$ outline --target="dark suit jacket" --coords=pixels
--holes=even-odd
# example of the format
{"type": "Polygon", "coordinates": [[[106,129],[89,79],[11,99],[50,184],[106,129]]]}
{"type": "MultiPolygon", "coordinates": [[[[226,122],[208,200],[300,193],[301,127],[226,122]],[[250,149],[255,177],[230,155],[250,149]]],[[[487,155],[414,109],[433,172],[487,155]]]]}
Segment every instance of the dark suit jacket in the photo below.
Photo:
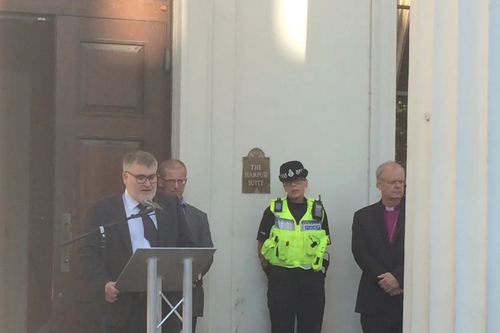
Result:
{"type": "MultiPolygon", "coordinates": [[[[131,312],[131,307],[134,295],[133,293],[123,293],[119,295],[117,301],[113,303],[105,302],[104,293],[105,284],[110,281],[116,281],[119,275],[132,255],[132,249],[130,235],[124,206],[121,193],[100,199],[91,206],[87,214],[88,221],[91,228],[97,228],[102,225],[110,224],[121,219],[125,222],[106,228],[106,248],[103,254],[100,248],[100,238],[99,234],[89,238],[85,245],[80,250],[80,257],[84,274],[88,282],[95,289],[95,319],[105,319],[107,325],[118,326],[124,325],[131,312]]],[[[179,199],[175,196],[158,190],[154,199],[164,210],[156,210],[156,218],[158,226],[160,246],[166,247],[187,246],[195,246],[190,237],[190,231],[186,223],[179,199]]]]}
{"type": "Polygon", "coordinates": [[[391,272],[403,288],[404,284],[404,242],[405,220],[405,210],[404,201],[401,202],[400,212],[395,232],[393,245],[390,243],[388,237],[382,202],[381,201],[364,208],[358,211],[354,214],[352,229],[352,251],[355,260],[363,272],[361,278],[359,285],[355,311],[364,314],[368,314],[388,312],[396,306],[403,306],[403,295],[391,296],[384,292],[378,284],[379,278],[376,277],[387,272],[391,272]]]}
{"type": "MultiPolygon", "coordinates": [[[[213,243],[211,237],[207,215],[207,214],[193,206],[186,204],[186,210],[185,217],[191,233],[191,237],[194,242],[196,247],[200,247],[213,248],[213,243]]],[[[202,317],[204,312],[204,293],[202,279],[201,281],[196,282],[193,291],[193,306],[192,311],[193,317],[202,317]]],[[[182,297],[181,293],[168,292],[170,293],[166,293],[166,297],[174,304],[178,303],[182,297]]],[[[213,256],[209,263],[202,273],[203,276],[208,272],[213,261],[213,256]]]]}
{"type": "MultiPolygon", "coordinates": [[[[192,239],[197,247],[205,247],[210,248],[214,247],[211,237],[207,215],[207,214],[191,205],[187,204],[185,216],[186,220],[191,232],[192,239]]],[[[199,317],[203,316],[204,308],[204,293],[202,285],[202,281],[199,281],[193,289],[193,316],[199,317]]],[[[208,271],[213,261],[213,257],[209,264],[202,273],[204,276],[208,271]]]]}

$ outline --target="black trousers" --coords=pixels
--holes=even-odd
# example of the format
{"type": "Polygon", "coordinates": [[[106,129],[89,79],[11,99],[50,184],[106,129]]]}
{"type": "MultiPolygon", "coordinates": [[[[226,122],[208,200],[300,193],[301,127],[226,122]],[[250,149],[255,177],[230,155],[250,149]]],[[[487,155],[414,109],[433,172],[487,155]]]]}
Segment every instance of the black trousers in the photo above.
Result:
{"type": "Polygon", "coordinates": [[[193,321],[192,319],[192,332],[194,333],[196,332],[197,318],[199,317],[192,317],[193,321]]]}
{"type": "Polygon", "coordinates": [[[276,266],[272,266],[269,270],[268,275],[268,306],[270,314],[272,333],[294,333],[295,321],[297,318],[297,333],[321,333],[325,303],[324,276],[323,272],[315,272],[311,270],[304,270],[300,268],[289,269],[276,266]]]}
{"type": "MultiPolygon", "coordinates": [[[[192,332],[195,333],[196,331],[197,321],[198,317],[192,317],[192,332]]],[[[174,315],[178,326],[175,327],[180,327],[178,329],[180,333],[180,331],[182,328],[182,322],[174,315]]]]}
{"type": "Polygon", "coordinates": [[[384,313],[372,314],[361,314],[360,320],[363,331],[363,333],[402,333],[403,327],[403,306],[396,306],[388,312],[384,313]]]}

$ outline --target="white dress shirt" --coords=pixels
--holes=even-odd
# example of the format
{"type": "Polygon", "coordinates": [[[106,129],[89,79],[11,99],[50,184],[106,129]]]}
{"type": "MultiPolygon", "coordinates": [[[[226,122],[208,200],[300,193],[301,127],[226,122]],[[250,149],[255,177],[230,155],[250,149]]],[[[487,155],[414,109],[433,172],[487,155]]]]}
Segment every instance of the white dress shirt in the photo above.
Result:
{"type": "MultiPolygon", "coordinates": [[[[150,244],[148,240],[144,238],[144,229],[141,216],[128,221],[128,224],[131,241],[132,248],[133,254],[139,248],[151,248],[150,244]]],[[[129,196],[129,195],[126,189],[122,196],[123,201],[125,209],[126,217],[139,213],[139,209],[137,206],[139,203],[129,196]]],[[[156,227],[158,228],[155,212],[153,210],[149,215],[153,221],[156,227]]]]}

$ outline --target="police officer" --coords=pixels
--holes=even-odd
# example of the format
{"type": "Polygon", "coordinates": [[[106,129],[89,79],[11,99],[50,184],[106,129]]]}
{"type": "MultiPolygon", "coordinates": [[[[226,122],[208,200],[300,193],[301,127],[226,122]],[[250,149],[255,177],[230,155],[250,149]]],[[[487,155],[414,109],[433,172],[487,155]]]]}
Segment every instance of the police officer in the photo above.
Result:
{"type": "Polygon", "coordinates": [[[262,267],[268,277],[268,306],[270,314],[272,333],[295,333],[295,320],[297,320],[297,333],[321,333],[325,302],[324,280],[326,263],[323,259],[326,247],[329,243],[329,231],[327,217],[320,200],[305,198],[305,190],[308,185],[307,177],[308,172],[300,161],[290,161],[283,164],[280,168],[279,178],[288,196],[271,200],[270,206],[265,210],[260,224],[257,238],[258,242],[258,252],[262,267]]]}

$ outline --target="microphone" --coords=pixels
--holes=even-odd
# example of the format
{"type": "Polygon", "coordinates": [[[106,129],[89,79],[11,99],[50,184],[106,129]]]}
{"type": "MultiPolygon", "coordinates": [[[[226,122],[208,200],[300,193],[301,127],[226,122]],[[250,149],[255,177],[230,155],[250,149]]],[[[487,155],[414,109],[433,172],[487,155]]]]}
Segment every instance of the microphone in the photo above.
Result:
{"type": "Polygon", "coordinates": [[[155,210],[163,210],[163,208],[159,205],[153,201],[149,198],[145,198],[142,202],[143,205],[149,207],[153,208],[155,210]]]}

